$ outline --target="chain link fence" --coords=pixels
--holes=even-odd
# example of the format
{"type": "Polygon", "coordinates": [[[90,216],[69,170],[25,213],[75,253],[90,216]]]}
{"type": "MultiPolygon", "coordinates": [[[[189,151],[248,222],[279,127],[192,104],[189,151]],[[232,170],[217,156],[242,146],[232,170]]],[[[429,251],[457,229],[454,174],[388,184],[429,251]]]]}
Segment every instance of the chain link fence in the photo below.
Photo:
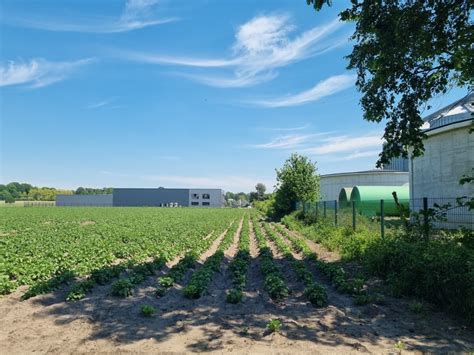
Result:
{"type": "Polygon", "coordinates": [[[336,200],[312,202],[298,202],[295,209],[303,212],[306,218],[316,222],[324,222],[339,226],[351,227],[355,229],[364,227],[373,230],[378,230],[383,237],[385,233],[385,229],[402,225],[406,219],[418,219],[424,224],[430,223],[433,228],[452,230],[462,228],[474,230],[474,210],[470,210],[465,203],[466,199],[452,198],[419,198],[421,199],[393,200],[372,200],[340,202],[336,200]]]}

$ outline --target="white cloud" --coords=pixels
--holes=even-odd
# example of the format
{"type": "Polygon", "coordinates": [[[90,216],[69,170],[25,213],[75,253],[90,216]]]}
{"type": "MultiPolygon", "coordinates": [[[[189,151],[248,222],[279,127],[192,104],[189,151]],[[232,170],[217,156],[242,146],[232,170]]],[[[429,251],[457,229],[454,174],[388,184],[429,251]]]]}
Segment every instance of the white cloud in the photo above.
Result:
{"type": "Polygon", "coordinates": [[[361,149],[364,149],[377,147],[381,149],[383,141],[380,134],[368,134],[370,135],[358,136],[341,136],[329,137],[322,140],[322,144],[314,147],[305,148],[303,151],[308,154],[323,155],[337,153],[352,153],[357,152],[361,149]]]}
{"type": "Polygon", "coordinates": [[[110,104],[115,100],[113,99],[106,99],[86,106],[85,108],[88,109],[92,109],[106,107],[110,108],[113,107],[117,107],[115,106],[110,106],[110,104]]]}
{"type": "Polygon", "coordinates": [[[318,134],[294,134],[281,136],[274,139],[267,143],[250,145],[249,147],[261,149],[290,149],[298,147],[302,144],[307,142],[315,138],[315,137],[324,135],[327,133],[322,133],[318,134]]]}
{"type": "Polygon", "coordinates": [[[176,21],[176,17],[156,18],[154,14],[155,5],[160,1],[156,0],[128,0],[125,4],[124,9],[119,19],[95,18],[83,18],[79,21],[66,23],[67,22],[60,22],[41,19],[41,20],[29,18],[15,19],[10,20],[10,23],[21,26],[51,31],[72,32],[95,33],[116,33],[125,32],[176,21]]]}
{"type": "Polygon", "coordinates": [[[91,63],[94,60],[90,58],[69,62],[51,62],[44,59],[33,59],[28,62],[20,62],[10,61],[5,64],[0,64],[0,86],[6,86],[28,84],[30,88],[38,88],[50,85],[57,82],[67,79],[73,72],[86,65],[91,63]]]}
{"type": "Polygon", "coordinates": [[[214,58],[210,59],[194,57],[186,57],[159,55],[132,52],[120,52],[121,55],[131,60],[159,64],[166,64],[206,68],[231,68],[232,74],[220,75],[213,74],[205,75],[199,75],[181,74],[191,79],[207,85],[221,87],[241,87],[248,86],[273,79],[277,74],[276,69],[286,66],[294,62],[323,53],[347,42],[347,38],[323,40],[337,31],[343,25],[337,19],[322,26],[315,27],[296,36],[290,37],[295,29],[286,15],[257,16],[239,27],[235,35],[235,40],[232,46],[232,54],[226,58],[214,58]]]}
{"type": "Polygon", "coordinates": [[[296,106],[320,100],[320,99],[351,87],[354,83],[356,79],[355,75],[348,75],[345,74],[341,75],[333,76],[318,83],[312,88],[297,94],[269,99],[265,99],[249,101],[248,103],[263,107],[272,108],[281,107],[296,106]]]}
{"type": "Polygon", "coordinates": [[[336,157],[331,157],[332,162],[333,161],[342,161],[353,160],[361,158],[372,157],[377,157],[380,152],[381,152],[381,148],[377,150],[357,151],[348,155],[336,157]]]}

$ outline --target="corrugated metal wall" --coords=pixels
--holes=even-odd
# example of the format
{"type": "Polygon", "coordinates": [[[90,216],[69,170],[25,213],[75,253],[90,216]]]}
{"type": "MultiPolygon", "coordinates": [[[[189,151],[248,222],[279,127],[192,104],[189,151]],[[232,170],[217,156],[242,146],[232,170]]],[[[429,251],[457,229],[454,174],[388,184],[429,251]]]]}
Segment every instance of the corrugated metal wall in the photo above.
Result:
{"type": "Polygon", "coordinates": [[[114,188],[113,193],[113,206],[144,206],[159,207],[163,204],[177,203],[180,206],[189,206],[189,189],[185,189],[143,188],[114,188]]]}
{"type": "Polygon", "coordinates": [[[108,207],[112,207],[113,203],[113,198],[111,194],[105,195],[56,195],[56,206],[95,206],[108,207]]]}

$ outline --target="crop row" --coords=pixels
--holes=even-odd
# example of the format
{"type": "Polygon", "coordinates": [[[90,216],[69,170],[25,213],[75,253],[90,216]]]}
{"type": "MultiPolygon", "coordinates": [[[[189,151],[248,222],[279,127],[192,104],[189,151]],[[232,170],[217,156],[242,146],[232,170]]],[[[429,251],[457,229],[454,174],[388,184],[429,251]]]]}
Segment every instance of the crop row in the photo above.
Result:
{"type": "Polygon", "coordinates": [[[237,253],[230,265],[229,268],[232,280],[232,288],[228,291],[226,299],[228,303],[239,303],[242,299],[245,286],[247,281],[246,276],[248,267],[250,263],[250,247],[249,224],[248,216],[245,215],[240,235],[237,253]]]}
{"type": "Polygon", "coordinates": [[[285,259],[289,262],[298,279],[304,283],[305,287],[304,294],[313,305],[317,307],[324,306],[327,302],[327,296],[326,289],[318,283],[313,281],[312,273],[308,269],[304,261],[302,260],[297,260],[293,255],[291,248],[286,243],[283,238],[274,231],[268,223],[265,223],[264,226],[266,234],[275,244],[277,248],[283,255],[285,259]]]}
{"type": "Polygon", "coordinates": [[[219,271],[224,255],[224,251],[229,248],[232,243],[239,226],[239,222],[234,222],[229,228],[218,248],[216,252],[205,261],[201,268],[200,268],[194,272],[189,282],[183,291],[184,295],[188,298],[200,298],[207,289],[215,273],[219,271]]]}
{"type": "Polygon", "coordinates": [[[271,250],[267,245],[267,241],[262,232],[257,218],[255,215],[252,219],[255,236],[257,240],[257,244],[259,249],[260,269],[264,279],[264,288],[272,299],[276,301],[280,301],[287,297],[289,293],[289,289],[286,285],[282,272],[275,263],[273,254],[271,250]]]}
{"type": "Polygon", "coordinates": [[[50,208],[46,209],[26,208],[5,209],[0,216],[0,294],[9,293],[21,285],[29,285],[31,290],[27,297],[54,289],[76,277],[87,278],[79,285],[72,286],[79,295],[93,287],[94,282],[99,283],[91,273],[101,273],[108,281],[133,265],[140,264],[152,258],[170,260],[201,245],[208,246],[214,240],[202,238],[213,232],[216,237],[228,226],[232,220],[241,216],[243,211],[227,209],[169,209],[147,208],[78,208],[50,208]]]}
{"type": "Polygon", "coordinates": [[[331,263],[318,259],[317,254],[311,251],[311,250],[303,239],[294,236],[285,228],[275,223],[275,226],[279,232],[285,236],[290,242],[295,251],[302,254],[305,258],[311,260],[316,266],[320,270],[330,279],[332,284],[338,291],[349,294],[354,296],[356,303],[363,304],[374,300],[375,296],[369,295],[363,289],[365,280],[362,278],[357,278],[351,279],[342,267],[337,263],[331,263]]]}

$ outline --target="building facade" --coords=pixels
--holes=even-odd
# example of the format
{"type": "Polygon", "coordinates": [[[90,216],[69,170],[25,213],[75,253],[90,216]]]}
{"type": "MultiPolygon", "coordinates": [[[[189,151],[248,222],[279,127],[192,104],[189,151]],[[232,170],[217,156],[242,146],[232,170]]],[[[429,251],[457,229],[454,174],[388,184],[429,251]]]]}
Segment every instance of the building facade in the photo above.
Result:
{"type": "Polygon", "coordinates": [[[175,188],[114,188],[112,194],[108,195],[56,195],[56,206],[87,206],[132,207],[224,207],[224,202],[223,191],[220,189],[205,189],[201,188],[197,189],[175,188]]]}
{"type": "Polygon", "coordinates": [[[474,212],[462,207],[458,207],[457,198],[461,197],[470,198],[474,197],[474,184],[459,185],[459,179],[465,174],[471,175],[474,167],[474,133],[469,132],[474,128],[474,93],[460,100],[426,117],[424,126],[427,137],[423,142],[425,150],[423,156],[417,157],[410,160],[410,181],[411,209],[417,211],[423,208],[423,198],[427,198],[428,207],[450,204],[451,206],[447,214],[447,221],[454,228],[459,225],[474,226],[474,212]]]}
{"type": "Polygon", "coordinates": [[[56,195],[56,206],[79,206],[102,207],[113,207],[113,199],[111,194],[104,194],[100,195],[56,195]]]}

